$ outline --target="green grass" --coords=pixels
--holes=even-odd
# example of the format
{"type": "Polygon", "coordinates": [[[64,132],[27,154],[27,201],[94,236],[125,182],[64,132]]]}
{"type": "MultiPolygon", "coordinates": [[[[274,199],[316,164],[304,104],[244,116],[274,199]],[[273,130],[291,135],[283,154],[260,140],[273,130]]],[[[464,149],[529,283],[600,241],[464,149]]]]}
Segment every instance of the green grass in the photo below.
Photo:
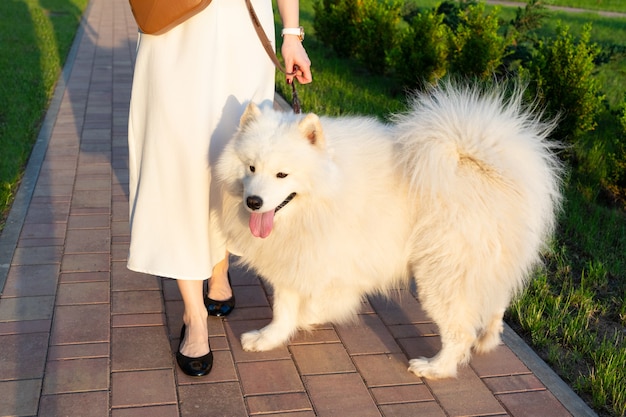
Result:
{"type": "Polygon", "coordinates": [[[567,189],[566,204],[559,231],[552,251],[546,255],[546,269],[538,274],[526,291],[514,304],[507,315],[513,327],[526,337],[530,344],[602,415],[623,416],[626,412],[626,323],[626,215],[620,211],[600,206],[587,199],[575,182],[571,182],[567,189]]]}
{"type": "MultiPolygon", "coordinates": [[[[88,0],[1,0],[0,5],[0,77],[3,81],[0,85],[0,123],[0,211],[0,219],[4,219],[16,191],[26,162],[28,158],[59,75],[75,34],[79,22],[88,0]]],[[[0,220],[0,231],[4,222],[0,220]]]]}

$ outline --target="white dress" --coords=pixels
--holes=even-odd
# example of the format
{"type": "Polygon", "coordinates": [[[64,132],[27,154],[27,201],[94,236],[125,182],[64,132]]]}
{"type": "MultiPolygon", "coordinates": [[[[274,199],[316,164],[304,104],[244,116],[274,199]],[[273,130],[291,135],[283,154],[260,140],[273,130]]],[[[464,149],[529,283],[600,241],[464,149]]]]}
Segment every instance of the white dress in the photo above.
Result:
{"type": "MultiPolygon", "coordinates": [[[[208,279],[214,265],[225,257],[225,243],[216,220],[210,216],[210,209],[221,202],[211,178],[211,171],[225,143],[233,135],[246,104],[251,101],[263,106],[273,102],[275,69],[256,34],[244,0],[213,0],[207,9],[163,35],[154,36],[141,34],[138,45],[129,116],[129,191],[131,240],[127,266],[130,270],[177,279],[208,279]]],[[[272,0],[253,0],[253,4],[269,38],[274,41],[272,0]]]]}

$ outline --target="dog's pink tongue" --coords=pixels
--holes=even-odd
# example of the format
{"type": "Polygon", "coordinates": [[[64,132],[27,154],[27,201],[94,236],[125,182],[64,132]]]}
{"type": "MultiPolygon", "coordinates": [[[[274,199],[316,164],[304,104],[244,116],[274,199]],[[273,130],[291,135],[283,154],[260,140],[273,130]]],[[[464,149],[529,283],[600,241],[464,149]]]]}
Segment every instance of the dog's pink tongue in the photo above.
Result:
{"type": "Polygon", "coordinates": [[[256,237],[266,238],[271,233],[273,225],[274,211],[270,210],[269,212],[261,213],[251,213],[249,223],[249,227],[252,234],[256,237]]]}

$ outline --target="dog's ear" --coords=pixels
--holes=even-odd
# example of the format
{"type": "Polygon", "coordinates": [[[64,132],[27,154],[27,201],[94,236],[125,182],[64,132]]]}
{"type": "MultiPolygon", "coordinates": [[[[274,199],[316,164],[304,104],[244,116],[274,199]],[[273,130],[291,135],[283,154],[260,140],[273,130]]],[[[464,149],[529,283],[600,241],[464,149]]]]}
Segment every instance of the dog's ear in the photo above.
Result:
{"type": "Polygon", "coordinates": [[[255,103],[251,102],[250,102],[245,109],[243,114],[240,119],[240,126],[242,127],[254,120],[261,115],[261,112],[259,108],[255,103]]]}
{"type": "Polygon", "coordinates": [[[312,113],[309,113],[300,121],[298,126],[300,131],[307,140],[313,145],[321,148],[324,147],[325,140],[320,120],[318,116],[312,113]]]}

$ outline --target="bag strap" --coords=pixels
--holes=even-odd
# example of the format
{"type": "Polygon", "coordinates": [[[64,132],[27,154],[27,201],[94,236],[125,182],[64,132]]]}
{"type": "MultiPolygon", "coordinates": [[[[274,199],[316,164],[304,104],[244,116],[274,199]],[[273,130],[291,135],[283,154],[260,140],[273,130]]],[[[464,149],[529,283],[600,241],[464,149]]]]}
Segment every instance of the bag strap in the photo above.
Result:
{"type": "Polygon", "coordinates": [[[279,61],[272,45],[266,34],[251,3],[251,0],[245,0],[253,25],[258,36],[263,46],[270,58],[273,62],[277,68],[287,75],[293,75],[293,73],[287,73],[285,68],[279,61]]]}
{"type": "MultiPolygon", "coordinates": [[[[266,52],[276,67],[282,72],[287,75],[295,75],[297,71],[297,66],[294,66],[294,71],[289,74],[279,60],[270,41],[265,32],[251,3],[251,0],[245,0],[254,28],[266,52]]],[[[299,99],[295,87],[293,79],[291,83],[292,89],[293,109],[296,114],[302,113],[299,99]]]]}

